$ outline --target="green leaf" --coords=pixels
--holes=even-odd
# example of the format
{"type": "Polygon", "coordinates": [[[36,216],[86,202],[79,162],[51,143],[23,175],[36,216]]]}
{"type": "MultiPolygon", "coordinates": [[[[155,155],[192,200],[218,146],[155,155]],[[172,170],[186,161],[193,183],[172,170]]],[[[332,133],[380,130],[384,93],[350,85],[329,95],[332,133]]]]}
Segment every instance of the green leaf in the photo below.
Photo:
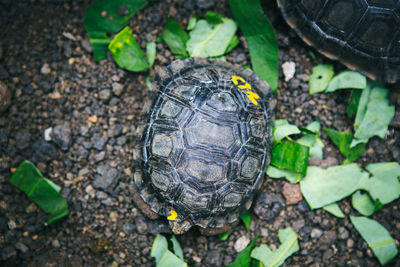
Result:
{"type": "Polygon", "coordinates": [[[325,92],[331,92],[335,91],[339,89],[350,89],[348,88],[357,89],[365,89],[367,85],[367,80],[365,76],[358,72],[354,71],[344,71],[332,78],[325,92]]]}
{"type": "Polygon", "coordinates": [[[105,58],[107,50],[107,46],[111,40],[107,35],[107,33],[115,33],[125,26],[126,26],[130,18],[138,11],[148,4],[146,0],[115,0],[111,1],[107,0],[98,0],[88,6],[85,13],[84,20],[84,26],[88,33],[90,42],[93,48],[95,60],[100,60],[105,58]]]}
{"type": "Polygon", "coordinates": [[[331,65],[320,64],[312,68],[312,73],[309,78],[309,93],[312,94],[318,93],[324,91],[328,84],[331,80],[334,74],[334,70],[332,65],[331,65]]]}
{"type": "Polygon", "coordinates": [[[171,239],[170,239],[172,243],[174,252],[174,254],[180,258],[180,259],[184,260],[183,250],[182,249],[178,241],[174,235],[172,235],[171,239]]]}
{"type": "Polygon", "coordinates": [[[194,16],[190,17],[186,30],[187,29],[189,31],[193,30],[197,22],[198,18],[194,16]]]}
{"type": "Polygon", "coordinates": [[[273,133],[274,139],[280,141],[287,136],[294,134],[299,134],[300,132],[299,128],[296,125],[290,124],[289,123],[286,119],[279,119],[281,120],[276,120],[274,124],[274,128],[273,133]]]}
{"type": "Polygon", "coordinates": [[[338,201],[350,195],[354,192],[359,189],[360,185],[362,185],[364,181],[368,179],[369,175],[356,164],[335,166],[325,169],[318,167],[312,166],[308,168],[306,176],[300,181],[301,190],[303,195],[308,203],[311,209],[315,209],[320,208],[338,201]]]}
{"type": "Polygon", "coordinates": [[[211,24],[206,20],[202,19],[197,22],[192,32],[189,40],[187,43],[187,49],[190,55],[190,56],[194,57],[198,56],[203,57],[216,57],[224,54],[227,48],[235,34],[237,27],[236,23],[232,19],[224,18],[222,23],[216,24],[211,24]]]}
{"type": "Polygon", "coordinates": [[[291,170],[304,175],[306,172],[308,164],[309,148],[292,141],[284,141],[272,149],[271,156],[271,164],[279,168],[291,170]]]}
{"type": "Polygon", "coordinates": [[[278,48],[277,41],[274,30],[264,13],[259,0],[249,0],[245,1],[239,0],[230,0],[230,7],[233,14],[246,39],[254,72],[262,79],[268,83],[272,91],[276,92],[278,85],[278,48]]]}
{"type": "Polygon", "coordinates": [[[315,157],[321,159],[323,159],[323,151],[324,145],[322,141],[317,135],[313,134],[305,134],[304,136],[297,140],[295,141],[298,143],[302,145],[306,146],[310,148],[309,155],[311,157],[315,157]]]}
{"type": "Polygon", "coordinates": [[[156,267],[172,267],[170,266],[179,267],[187,267],[188,265],[178,257],[174,254],[168,250],[166,250],[160,259],[160,260],[156,265],[156,267]]]}
{"type": "Polygon", "coordinates": [[[373,163],[366,166],[366,169],[373,175],[359,187],[367,191],[368,191],[373,200],[381,202],[383,204],[387,204],[400,197],[400,183],[399,179],[400,175],[400,167],[399,163],[395,162],[382,162],[378,163],[373,163]]]}
{"type": "Polygon", "coordinates": [[[168,244],[167,240],[163,235],[159,234],[158,233],[153,242],[151,250],[151,257],[154,257],[156,260],[157,265],[160,261],[165,252],[168,251],[168,244]]]}
{"type": "Polygon", "coordinates": [[[133,36],[131,31],[129,27],[125,27],[122,31],[117,34],[111,42],[108,47],[114,59],[118,65],[120,67],[134,72],[138,72],[146,70],[149,68],[148,62],[141,49],[133,36]]]}
{"type": "Polygon", "coordinates": [[[277,250],[272,251],[267,245],[263,244],[255,248],[251,253],[251,257],[256,259],[260,261],[265,266],[270,267],[279,266],[283,264],[286,259],[299,250],[298,237],[297,235],[291,227],[286,227],[288,228],[278,230],[278,236],[281,244],[277,250]]]}
{"type": "Polygon", "coordinates": [[[66,200],[59,194],[60,188],[48,179],[44,178],[38,169],[34,165],[32,162],[25,160],[18,167],[9,180],[10,183],[26,193],[28,197],[40,207],[44,211],[50,215],[50,216],[44,225],[48,225],[67,215],[68,215],[68,205],[66,200]]]}
{"type": "Polygon", "coordinates": [[[378,259],[381,265],[387,264],[393,259],[395,258],[398,253],[398,250],[396,246],[395,241],[390,235],[390,233],[380,224],[375,220],[364,217],[350,216],[350,220],[356,229],[367,243],[375,255],[378,259]]]}
{"type": "Polygon", "coordinates": [[[374,202],[371,198],[368,193],[364,192],[363,194],[361,191],[356,191],[352,196],[352,205],[354,209],[355,209],[361,214],[365,216],[369,216],[373,214],[376,211],[380,209],[380,208],[384,205],[379,202],[374,202]]]}
{"type": "Polygon", "coordinates": [[[314,134],[320,136],[321,132],[320,129],[321,129],[320,122],[318,121],[314,121],[310,123],[304,128],[305,127],[300,127],[300,130],[306,132],[304,133],[314,134]]]}
{"type": "Polygon", "coordinates": [[[323,209],[335,216],[339,218],[344,218],[345,216],[341,209],[337,203],[334,203],[327,205],[323,207],[323,209]]]}
{"type": "Polygon", "coordinates": [[[245,226],[247,232],[250,228],[251,218],[249,210],[248,210],[240,216],[240,218],[243,222],[245,226]]]}
{"type": "MultiPolygon", "coordinates": [[[[393,118],[395,113],[395,107],[389,104],[388,94],[388,90],[384,88],[380,87],[373,87],[369,94],[367,105],[366,103],[365,113],[358,118],[356,116],[355,128],[355,132],[354,136],[356,140],[353,140],[351,145],[352,147],[360,143],[367,143],[369,139],[374,136],[378,136],[383,139],[388,129],[388,126],[393,118]]],[[[364,102],[363,93],[360,100],[360,106],[362,98],[364,102]]]]}
{"type": "Polygon", "coordinates": [[[180,58],[184,58],[188,57],[188,54],[186,50],[186,45],[189,38],[188,34],[183,30],[175,19],[171,17],[169,17],[166,23],[165,28],[162,35],[164,40],[168,46],[172,53],[180,57],[180,58]]]}
{"type": "Polygon", "coordinates": [[[239,40],[237,36],[238,35],[234,35],[234,36],[231,40],[226,49],[225,54],[229,53],[231,51],[239,44],[239,40]]]}
{"type": "Polygon", "coordinates": [[[256,236],[246,248],[242,251],[241,251],[237,257],[234,262],[227,265],[224,267],[250,267],[251,261],[250,255],[253,248],[258,238],[258,236],[256,236]]]}
{"type": "Polygon", "coordinates": [[[146,45],[146,52],[147,62],[150,69],[153,65],[155,60],[156,52],[156,44],[153,42],[148,42],[146,45]]]}
{"type": "Polygon", "coordinates": [[[150,89],[152,84],[151,76],[147,75],[149,76],[146,76],[145,82],[146,86],[150,89]]]}
{"type": "Polygon", "coordinates": [[[333,129],[328,128],[324,128],[324,130],[333,142],[339,149],[343,156],[345,156],[348,161],[351,162],[356,160],[361,157],[363,153],[365,150],[366,145],[365,143],[361,143],[352,148],[350,146],[352,142],[353,138],[353,135],[349,133],[337,131],[333,129]]]}
{"type": "Polygon", "coordinates": [[[352,90],[350,95],[348,104],[347,109],[347,114],[349,118],[353,117],[356,114],[362,92],[361,90],[352,90]]]}
{"type": "Polygon", "coordinates": [[[220,14],[215,12],[209,11],[204,16],[208,23],[213,24],[218,24],[223,21],[224,17],[224,16],[220,14]]]}
{"type": "Polygon", "coordinates": [[[222,241],[226,241],[228,239],[229,235],[233,233],[234,229],[232,227],[230,230],[226,232],[219,235],[219,239],[222,241]]]}
{"type": "Polygon", "coordinates": [[[289,182],[293,184],[298,182],[301,180],[302,176],[300,173],[297,173],[293,171],[281,169],[275,167],[271,165],[269,165],[266,172],[267,175],[272,178],[280,178],[285,177],[289,182]]]}

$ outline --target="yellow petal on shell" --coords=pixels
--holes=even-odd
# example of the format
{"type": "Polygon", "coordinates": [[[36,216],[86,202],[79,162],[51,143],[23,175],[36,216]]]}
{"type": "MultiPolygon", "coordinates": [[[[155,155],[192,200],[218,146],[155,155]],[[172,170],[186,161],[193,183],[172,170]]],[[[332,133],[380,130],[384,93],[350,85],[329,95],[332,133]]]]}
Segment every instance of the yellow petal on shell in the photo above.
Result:
{"type": "Polygon", "coordinates": [[[170,210],[170,216],[167,217],[168,220],[174,221],[178,216],[177,212],[174,210],[170,210]]]}

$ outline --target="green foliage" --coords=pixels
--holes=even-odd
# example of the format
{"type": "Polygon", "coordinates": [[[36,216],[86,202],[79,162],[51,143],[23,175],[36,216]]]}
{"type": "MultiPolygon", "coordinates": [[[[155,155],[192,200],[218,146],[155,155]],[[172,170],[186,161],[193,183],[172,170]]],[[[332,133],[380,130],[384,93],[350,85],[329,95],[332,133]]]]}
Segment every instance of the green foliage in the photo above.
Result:
{"type": "Polygon", "coordinates": [[[293,141],[283,141],[272,149],[271,156],[271,165],[282,169],[286,169],[305,175],[308,166],[309,148],[293,141]]]}
{"type": "Polygon", "coordinates": [[[146,45],[146,54],[147,62],[150,69],[153,65],[155,60],[156,52],[156,44],[153,42],[148,42],[146,45]]]}
{"type": "Polygon", "coordinates": [[[300,181],[302,177],[302,175],[293,171],[282,169],[277,168],[271,165],[269,165],[266,171],[266,173],[269,177],[274,178],[280,178],[284,177],[291,183],[296,183],[300,181]]]}
{"type": "Polygon", "coordinates": [[[353,147],[350,146],[352,141],[353,141],[354,136],[352,134],[344,132],[337,131],[333,129],[327,128],[324,129],[324,130],[333,142],[339,149],[339,150],[342,154],[342,155],[346,157],[346,162],[351,162],[356,160],[361,157],[363,153],[365,150],[366,145],[365,143],[361,143],[353,147]]]}
{"type": "Polygon", "coordinates": [[[254,72],[262,79],[266,81],[274,92],[276,92],[278,85],[278,46],[274,30],[264,13],[259,0],[249,0],[245,1],[239,0],[230,0],[230,4],[231,10],[236,20],[246,39],[254,72]]]}
{"type": "Polygon", "coordinates": [[[334,70],[332,65],[329,65],[321,64],[316,66],[312,68],[312,73],[309,78],[309,88],[310,94],[313,94],[318,93],[324,91],[334,74],[334,70]]]}
{"type": "Polygon", "coordinates": [[[183,262],[183,252],[181,247],[175,236],[172,236],[170,240],[173,246],[174,254],[168,248],[168,242],[166,238],[162,235],[158,234],[154,240],[151,250],[151,256],[155,258],[157,267],[168,267],[172,266],[179,267],[187,267],[187,263],[183,262]]]}
{"type": "Polygon", "coordinates": [[[250,254],[251,256],[251,251],[253,248],[258,238],[258,236],[256,236],[244,250],[240,252],[234,262],[227,265],[224,267],[250,267],[251,261],[250,254]]]}
{"type": "Polygon", "coordinates": [[[345,216],[343,212],[340,208],[338,204],[337,203],[334,203],[327,205],[323,207],[323,209],[335,216],[339,218],[344,218],[345,216]]]}
{"type": "Polygon", "coordinates": [[[344,71],[337,75],[333,77],[331,81],[329,82],[328,87],[323,91],[328,92],[333,92],[340,89],[362,89],[366,88],[367,84],[367,80],[366,77],[358,72],[354,71],[350,71],[346,70],[348,71],[344,71]]]}
{"type": "Polygon", "coordinates": [[[385,265],[395,258],[398,253],[398,250],[396,246],[395,240],[391,237],[389,232],[380,224],[374,220],[364,217],[350,216],[350,220],[356,229],[367,243],[375,255],[378,259],[381,265],[385,265]]]}
{"type": "Polygon", "coordinates": [[[38,169],[29,161],[25,160],[18,167],[9,180],[10,183],[26,193],[29,198],[33,201],[44,211],[50,215],[50,216],[44,225],[48,225],[68,215],[68,205],[66,200],[59,193],[61,188],[46,178],[44,178],[38,169]]]}
{"type": "Polygon", "coordinates": [[[247,232],[250,228],[251,218],[249,210],[248,210],[240,216],[240,218],[244,224],[247,232]]]}
{"type": "Polygon", "coordinates": [[[363,91],[355,89],[351,91],[351,94],[349,98],[347,109],[347,113],[349,118],[351,118],[357,113],[357,109],[359,104],[360,98],[363,91]]]}
{"type": "MultiPolygon", "coordinates": [[[[117,34],[111,42],[108,47],[114,59],[119,67],[132,71],[137,72],[147,70],[149,67],[148,60],[143,53],[132,34],[132,33],[129,27],[125,27],[122,31],[117,34]]],[[[153,56],[151,51],[149,51],[149,60],[153,56]]]]}
{"type": "Polygon", "coordinates": [[[188,57],[188,55],[186,49],[186,45],[189,38],[188,34],[183,30],[175,19],[171,17],[169,17],[166,23],[163,33],[163,39],[166,43],[173,54],[182,59],[188,57]]]}
{"type": "Polygon", "coordinates": [[[299,251],[298,236],[291,227],[288,227],[284,229],[279,229],[278,233],[278,237],[281,244],[277,250],[272,251],[267,245],[263,244],[255,248],[251,253],[251,257],[256,259],[260,261],[264,266],[271,267],[279,266],[283,264],[285,260],[293,254],[299,251]]]}
{"type": "Polygon", "coordinates": [[[290,135],[297,134],[301,133],[300,132],[299,128],[296,125],[290,124],[289,123],[286,119],[278,119],[280,120],[275,120],[273,132],[273,136],[276,141],[280,141],[286,137],[290,135]]]}
{"type": "Polygon", "coordinates": [[[94,56],[97,61],[105,58],[107,50],[107,46],[111,40],[107,34],[112,34],[117,32],[126,25],[131,17],[138,11],[148,4],[146,0],[115,0],[111,1],[107,0],[98,0],[87,7],[84,18],[84,24],[85,28],[88,33],[90,42],[93,48],[94,56]]]}
{"type": "Polygon", "coordinates": [[[383,205],[382,203],[373,201],[367,192],[362,193],[360,189],[352,195],[352,205],[354,209],[355,209],[361,214],[365,216],[369,216],[373,214],[374,212],[379,210],[383,205]]]}

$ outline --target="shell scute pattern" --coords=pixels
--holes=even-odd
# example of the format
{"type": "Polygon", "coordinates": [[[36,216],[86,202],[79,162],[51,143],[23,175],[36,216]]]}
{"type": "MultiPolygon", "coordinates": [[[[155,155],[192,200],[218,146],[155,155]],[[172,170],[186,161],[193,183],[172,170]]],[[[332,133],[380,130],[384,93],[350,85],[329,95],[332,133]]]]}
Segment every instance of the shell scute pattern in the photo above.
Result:
{"type": "Polygon", "coordinates": [[[400,0],[285,0],[278,0],[279,5],[286,20],[290,26],[296,30],[302,39],[328,57],[339,60],[349,68],[359,70],[373,79],[394,83],[400,80],[400,0]]]}
{"type": "Polygon", "coordinates": [[[155,85],[160,91],[148,116],[148,124],[143,137],[141,172],[133,177],[140,196],[154,213],[167,217],[171,209],[176,210],[180,221],[187,220],[192,224],[207,228],[217,228],[233,222],[251,204],[252,198],[262,181],[264,166],[268,162],[271,131],[271,117],[273,106],[269,87],[252,72],[222,61],[193,58],[182,61],[175,61],[167,68],[159,72],[156,78],[155,85]],[[257,107],[247,98],[245,93],[232,82],[232,75],[238,75],[244,78],[260,96],[257,107]]]}

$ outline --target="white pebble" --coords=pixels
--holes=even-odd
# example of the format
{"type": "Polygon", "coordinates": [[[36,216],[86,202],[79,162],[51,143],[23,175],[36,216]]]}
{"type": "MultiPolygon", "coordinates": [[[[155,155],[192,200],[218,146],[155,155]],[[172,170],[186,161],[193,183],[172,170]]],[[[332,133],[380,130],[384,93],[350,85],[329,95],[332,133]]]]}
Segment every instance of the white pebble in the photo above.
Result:
{"type": "Polygon", "coordinates": [[[44,137],[45,141],[51,141],[52,139],[51,140],[52,127],[50,127],[44,130],[44,137]]]}
{"type": "Polygon", "coordinates": [[[240,252],[244,249],[245,249],[248,244],[250,243],[250,239],[246,236],[243,236],[241,237],[235,242],[234,247],[236,251],[236,252],[240,252]]]}
{"type": "Polygon", "coordinates": [[[295,62],[291,61],[289,61],[282,64],[282,68],[285,79],[286,83],[287,82],[294,77],[295,71],[295,66],[296,68],[295,62]]]}

